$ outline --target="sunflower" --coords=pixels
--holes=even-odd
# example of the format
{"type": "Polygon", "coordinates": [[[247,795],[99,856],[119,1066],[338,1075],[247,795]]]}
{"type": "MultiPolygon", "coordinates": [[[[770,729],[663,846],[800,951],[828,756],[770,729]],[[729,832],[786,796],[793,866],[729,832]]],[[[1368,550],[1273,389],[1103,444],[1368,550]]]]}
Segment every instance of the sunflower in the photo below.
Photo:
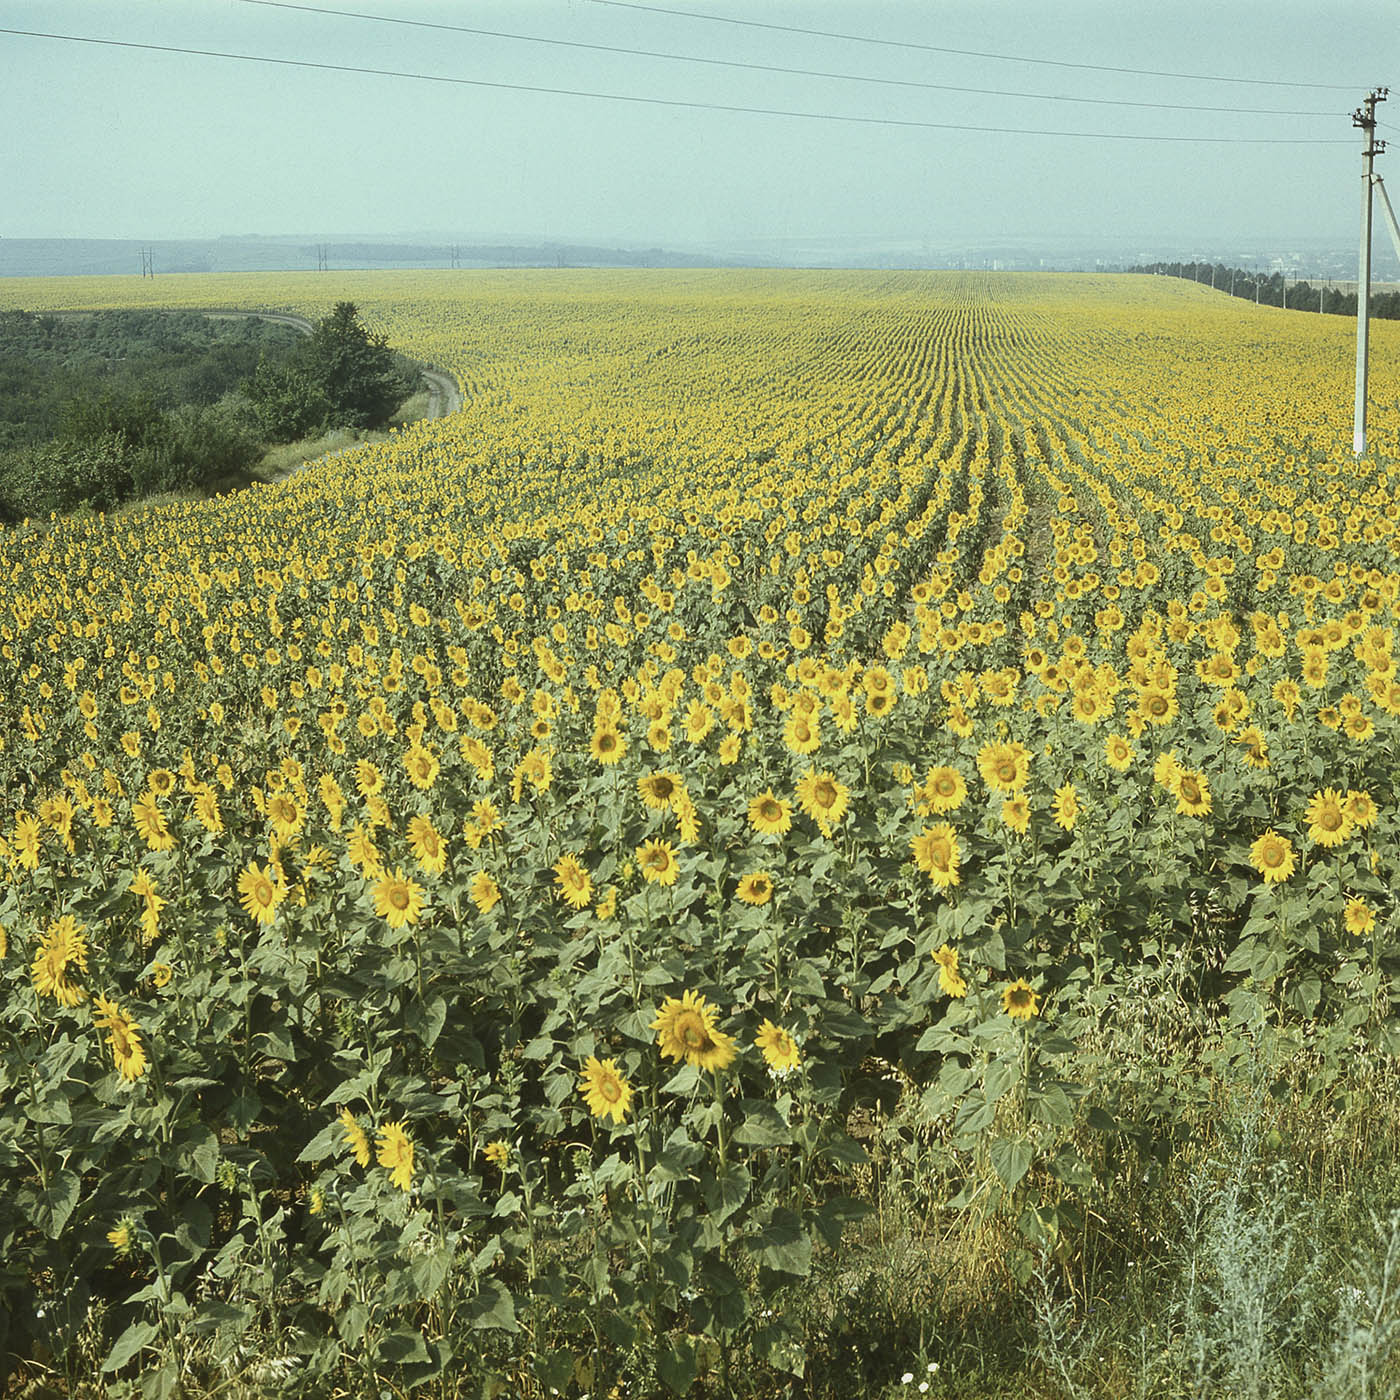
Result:
{"type": "Polygon", "coordinates": [[[1002,1008],[1007,1015],[1014,1019],[1028,1020],[1036,1016],[1040,1010],[1038,995],[1027,981],[1019,979],[1002,989],[1001,994],[1002,1008]]]}
{"type": "Polygon", "coordinates": [[[769,789],[752,799],[748,807],[748,816],[750,823],[761,835],[776,835],[790,831],[792,806],[787,800],[779,798],[769,789]]]}
{"type": "Polygon", "coordinates": [[[400,867],[390,874],[384,874],[375,885],[372,893],[375,910],[394,929],[416,922],[422,913],[424,889],[405,877],[400,867]]]}
{"type": "Polygon", "coordinates": [[[1200,816],[1208,815],[1213,810],[1207,777],[1201,770],[1181,770],[1177,776],[1175,792],[1177,800],[1176,812],[1181,815],[1200,816]]]}
{"type": "Polygon", "coordinates": [[[1328,788],[1315,793],[1309,801],[1306,813],[1309,839],[1324,847],[1333,848],[1341,845],[1351,836],[1354,828],[1353,819],[1347,814],[1343,794],[1336,789],[1328,788]]]}
{"type": "Polygon", "coordinates": [[[1021,794],[1004,798],[1001,809],[1001,819],[1006,826],[1018,834],[1023,834],[1028,830],[1031,812],[1029,802],[1021,794]]]}
{"type": "Polygon", "coordinates": [[[579,1090],[590,1112],[598,1118],[611,1118],[615,1126],[622,1123],[630,1109],[633,1090],[612,1059],[600,1061],[595,1056],[588,1056],[580,1074],[579,1090]]]}
{"type": "Polygon", "coordinates": [[[1164,751],[1158,755],[1153,766],[1152,775],[1155,782],[1169,793],[1175,794],[1182,769],[1173,751],[1164,751]]]}
{"type": "Polygon", "coordinates": [[[510,1161],[511,1153],[511,1145],[507,1140],[497,1139],[486,1144],[481,1151],[487,1162],[504,1172],[510,1161]]]}
{"type": "Polygon", "coordinates": [[[440,771],[440,762],[433,752],[415,743],[404,755],[403,762],[411,782],[417,788],[425,791],[431,788],[436,781],[440,771]]]}
{"type": "Polygon", "coordinates": [[[681,998],[667,997],[649,1028],[657,1030],[657,1041],[662,1057],[686,1062],[703,1070],[722,1070],[730,1064],[736,1053],[734,1040],[717,1029],[714,1011],[702,995],[686,989],[681,998]]]}
{"type": "Polygon", "coordinates": [[[592,896],[592,882],[590,873],[573,854],[564,854],[553,868],[561,899],[575,909],[584,908],[592,896]]]}
{"type": "Polygon", "coordinates": [[[147,1071],[147,1059],[139,1034],[140,1028],[133,1018],[123,1012],[118,1004],[99,994],[94,1003],[94,1024],[98,1030],[106,1030],[117,1070],[126,1081],[133,1082],[147,1071]]]}
{"type": "Polygon", "coordinates": [[[651,838],[635,849],[635,855],[644,879],[649,883],[656,883],[666,886],[675,885],[680,870],[674,848],[669,842],[651,838]]]}
{"type": "Polygon", "coordinates": [[[86,971],[88,947],[83,928],[71,915],[63,915],[52,923],[39,941],[39,946],[31,967],[31,979],[39,996],[53,996],[62,1006],[73,1008],[86,999],[87,993],[70,978],[74,970],[86,971]]]}
{"type": "Polygon", "coordinates": [[[670,809],[683,789],[683,781],[678,773],[662,771],[649,774],[638,779],[637,783],[638,793],[646,807],[652,810],[665,811],[670,809]]]}
{"type": "Polygon", "coordinates": [[[484,871],[477,871],[471,878],[469,884],[469,897],[482,914],[488,913],[502,899],[502,893],[497,883],[490,874],[484,871]]]}
{"type": "Polygon", "coordinates": [[[137,1223],[132,1217],[126,1216],[121,1219],[115,1227],[106,1234],[107,1241],[121,1258],[129,1256],[135,1243],[137,1223]]]}
{"type": "Polygon", "coordinates": [[[1072,783],[1065,783],[1055,791],[1052,807],[1052,814],[1056,824],[1066,831],[1073,830],[1078,816],[1082,810],[1079,804],[1077,793],[1072,783]]]}
{"type": "Polygon", "coordinates": [[[1174,691],[1151,687],[1142,691],[1139,699],[1138,714],[1148,723],[1159,726],[1169,724],[1179,714],[1179,705],[1174,691]]]}
{"type": "Polygon", "coordinates": [[[362,1167],[369,1166],[371,1155],[368,1137],[356,1118],[347,1108],[341,1107],[338,1117],[344,1131],[344,1145],[351,1149],[357,1163],[362,1167]]]}
{"type": "Polygon", "coordinates": [[[378,1131],[376,1156],[379,1165],[389,1171],[392,1184],[405,1192],[409,1191],[414,1167],[414,1146],[403,1121],[385,1123],[378,1131]]]}
{"type": "Polygon", "coordinates": [[[410,847],[420,868],[428,875],[440,875],[445,868],[447,849],[445,840],[437,830],[430,817],[422,815],[416,815],[410,819],[408,831],[410,847]]]}
{"type": "Polygon", "coordinates": [[[1361,898],[1353,898],[1348,901],[1344,913],[1344,923],[1348,931],[1357,936],[1364,936],[1372,931],[1376,922],[1374,911],[1361,898]]]}
{"type": "Polygon", "coordinates": [[[1267,769],[1270,765],[1267,742],[1257,727],[1250,725],[1242,729],[1233,741],[1244,748],[1243,761],[1247,767],[1258,769],[1267,769]]]}
{"type": "Polygon", "coordinates": [[[32,870],[37,867],[40,851],[42,829],[39,823],[25,812],[19,812],[15,819],[13,844],[18,861],[22,868],[32,870]]]}
{"type": "Polygon", "coordinates": [[[955,810],[962,805],[967,793],[966,783],[960,771],[955,767],[944,765],[929,769],[919,793],[919,798],[929,811],[939,814],[955,810]]]}
{"type": "Polygon", "coordinates": [[[960,848],[954,828],[948,823],[941,823],[923,829],[911,842],[913,858],[918,868],[926,873],[937,888],[946,889],[959,883],[960,848]]]}
{"type": "Polygon", "coordinates": [[[960,973],[958,952],[949,945],[945,943],[933,953],[933,959],[939,967],[939,990],[953,998],[966,997],[967,983],[960,973]]]}
{"type": "Polygon", "coordinates": [[[262,924],[270,923],[276,915],[277,908],[285,896],[285,891],[273,878],[271,865],[265,870],[255,862],[251,862],[240,874],[237,883],[241,905],[251,918],[262,924]]]}
{"type": "Polygon", "coordinates": [[[290,794],[285,792],[278,792],[271,797],[267,804],[267,815],[277,836],[282,839],[290,839],[299,832],[305,821],[305,813],[290,794]]]}
{"type": "Polygon", "coordinates": [[[1117,771],[1125,771],[1130,767],[1134,754],[1132,744],[1120,734],[1109,734],[1105,740],[1104,748],[1106,761],[1110,767],[1117,771]]]}
{"type": "Polygon", "coordinates": [[[151,974],[153,985],[158,989],[162,989],[168,985],[173,978],[173,968],[166,963],[157,961],[151,964],[151,974]]]}
{"type": "Polygon", "coordinates": [[[824,836],[830,836],[832,828],[843,818],[848,809],[849,789],[829,771],[818,772],[810,767],[797,784],[796,794],[802,811],[816,821],[824,836]]]}
{"type": "Polygon", "coordinates": [[[754,906],[760,906],[767,903],[772,897],[774,887],[772,875],[766,871],[758,871],[744,875],[739,881],[735,896],[741,901],[754,906]]]}
{"type": "Polygon", "coordinates": [[[223,833],[224,826],[217,796],[214,789],[202,783],[194,794],[194,813],[196,818],[208,833],[218,835],[223,833]]]}
{"type": "Polygon", "coordinates": [[[1296,867],[1296,857],[1291,842],[1270,828],[1253,842],[1250,849],[1250,860],[1266,884],[1279,883],[1291,877],[1296,867]]]}
{"type": "Polygon", "coordinates": [[[594,760],[603,766],[610,766],[619,762],[626,752],[627,747],[625,739],[619,730],[609,725],[598,725],[590,742],[590,753],[594,760]]]}
{"type": "Polygon", "coordinates": [[[767,1019],[762,1022],[753,1044],[761,1051],[770,1070],[779,1077],[783,1077],[801,1063],[800,1051],[791,1033],[767,1019]]]}
{"type": "Polygon", "coordinates": [[[1031,754],[1020,742],[986,743],[979,750],[977,757],[978,767],[984,781],[993,792],[1014,793],[1020,791],[1028,781],[1031,754]]]}
{"type": "Polygon", "coordinates": [[[151,850],[159,852],[169,851],[174,847],[175,842],[153,792],[143,794],[132,803],[132,815],[138,834],[143,837],[151,850]]]}
{"type": "Polygon", "coordinates": [[[1376,804],[1368,792],[1364,790],[1348,790],[1344,810],[1357,829],[1364,830],[1370,827],[1377,819],[1378,811],[1376,804]]]}

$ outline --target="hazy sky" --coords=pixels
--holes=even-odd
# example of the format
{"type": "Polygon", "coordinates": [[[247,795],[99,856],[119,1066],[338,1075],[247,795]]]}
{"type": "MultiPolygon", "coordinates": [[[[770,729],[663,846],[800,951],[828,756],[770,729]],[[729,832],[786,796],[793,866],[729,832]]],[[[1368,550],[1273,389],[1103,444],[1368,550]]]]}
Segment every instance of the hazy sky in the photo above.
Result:
{"type": "Polygon", "coordinates": [[[321,0],[325,8],[679,55],[1019,93],[1326,113],[1319,117],[1176,111],[884,86],[618,54],[227,0],[0,0],[0,27],[543,87],[920,122],[1078,132],[1320,138],[1343,144],[1304,146],[1175,144],[870,125],[660,106],[289,67],[0,34],[0,236],[197,237],[242,233],[344,234],[438,232],[675,245],[800,236],[866,236],[950,241],[1033,235],[1223,241],[1260,235],[1355,239],[1361,146],[1349,116],[1371,85],[1394,82],[1398,93],[1381,108],[1400,200],[1400,4],[1387,0],[1327,4],[1218,0],[655,0],[669,12],[578,0],[321,0]],[[701,14],[1059,62],[1340,85],[1339,90],[1156,78],[863,43],[701,20],[701,14]]]}

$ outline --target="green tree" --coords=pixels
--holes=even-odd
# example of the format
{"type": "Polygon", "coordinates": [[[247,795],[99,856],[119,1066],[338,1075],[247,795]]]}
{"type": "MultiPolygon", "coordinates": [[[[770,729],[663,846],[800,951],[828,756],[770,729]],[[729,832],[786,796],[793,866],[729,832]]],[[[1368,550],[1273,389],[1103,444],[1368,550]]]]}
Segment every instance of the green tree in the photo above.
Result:
{"type": "Polygon", "coordinates": [[[339,302],[330,315],[318,323],[305,348],[304,361],[330,404],[332,426],[363,428],[377,427],[387,422],[410,389],[384,336],[373,334],[360,324],[356,306],[350,302],[339,302]]]}

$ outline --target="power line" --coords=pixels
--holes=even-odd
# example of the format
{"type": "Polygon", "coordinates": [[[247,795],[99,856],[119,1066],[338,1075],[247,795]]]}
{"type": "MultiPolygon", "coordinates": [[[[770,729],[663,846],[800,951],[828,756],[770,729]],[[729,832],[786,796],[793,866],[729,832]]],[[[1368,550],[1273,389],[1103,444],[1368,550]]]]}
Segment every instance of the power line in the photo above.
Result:
{"type": "Polygon", "coordinates": [[[1334,118],[1347,114],[1334,111],[1264,109],[1169,103],[1038,93],[869,76],[826,70],[816,70],[627,47],[591,42],[530,35],[298,3],[287,0],[237,0],[244,4],[329,16],[351,18],[405,27],[433,30],[597,52],[792,76],[807,77],[903,88],[1056,102],[1218,114],[1334,118]]]}
{"type": "Polygon", "coordinates": [[[1327,138],[1266,138],[1132,134],[1117,132],[1090,132],[989,126],[790,110],[559,88],[347,65],[80,36],[0,27],[0,33],[108,47],[215,58],[303,69],[405,79],[451,85],[675,108],[785,117],[874,126],[1103,140],[1211,144],[1286,145],[1346,145],[1350,142],[1327,138]]]}
{"type": "Polygon", "coordinates": [[[893,40],[701,13],[626,0],[591,0],[595,3],[692,19],[880,46],[1099,72],[1203,81],[1306,88],[1339,91],[1354,91],[1356,85],[1325,84],[1186,73],[1081,63],[893,40]]]}

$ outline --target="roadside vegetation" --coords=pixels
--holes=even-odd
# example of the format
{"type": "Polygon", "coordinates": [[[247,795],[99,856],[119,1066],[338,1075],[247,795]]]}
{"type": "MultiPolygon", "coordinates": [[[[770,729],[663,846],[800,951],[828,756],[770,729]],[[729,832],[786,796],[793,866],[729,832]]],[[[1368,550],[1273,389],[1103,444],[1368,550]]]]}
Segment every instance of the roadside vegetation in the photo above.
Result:
{"type": "Polygon", "coordinates": [[[318,440],[333,433],[359,438],[420,415],[417,367],[360,325],[354,304],[341,303],[306,337],[292,327],[253,318],[214,318],[187,311],[109,310],[82,316],[0,311],[0,519],[11,522],[75,509],[110,510],[125,502],[171,495],[209,494],[247,484],[268,472],[267,461],[306,460],[284,447],[300,440],[311,455],[318,440]]]}

